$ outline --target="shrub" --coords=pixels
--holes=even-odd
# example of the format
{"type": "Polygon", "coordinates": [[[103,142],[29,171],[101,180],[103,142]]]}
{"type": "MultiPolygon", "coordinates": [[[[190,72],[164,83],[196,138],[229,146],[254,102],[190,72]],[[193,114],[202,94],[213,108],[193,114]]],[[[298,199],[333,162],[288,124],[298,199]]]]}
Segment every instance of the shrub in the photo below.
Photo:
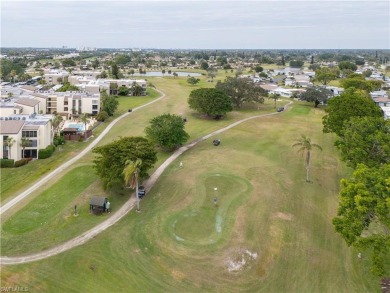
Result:
{"type": "Polygon", "coordinates": [[[14,160],[12,159],[0,159],[0,168],[10,168],[14,167],[14,160]]]}
{"type": "Polygon", "coordinates": [[[38,153],[38,158],[40,159],[44,159],[49,158],[52,154],[54,152],[55,148],[53,145],[50,145],[48,146],[44,149],[40,149],[38,153]]]}
{"type": "Polygon", "coordinates": [[[54,136],[53,142],[54,146],[62,145],[65,144],[65,140],[64,136],[56,136],[55,138],[54,136]]]}
{"type": "Polygon", "coordinates": [[[30,160],[26,158],[19,160],[15,162],[14,166],[15,168],[28,164],[28,163],[30,160]]]}
{"type": "Polygon", "coordinates": [[[109,118],[109,116],[107,112],[106,111],[102,111],[98,113],[96,117],[97,122],[98,121],[103,122],[107,119],[109,118]]]}

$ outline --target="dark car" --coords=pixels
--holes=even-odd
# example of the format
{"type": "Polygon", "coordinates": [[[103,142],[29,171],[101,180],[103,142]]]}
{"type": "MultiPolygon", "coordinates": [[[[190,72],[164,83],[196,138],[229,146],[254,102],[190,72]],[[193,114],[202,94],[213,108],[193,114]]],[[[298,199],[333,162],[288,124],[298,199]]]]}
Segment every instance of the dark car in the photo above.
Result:
{"type": "Polygon", "coordinates": [[[281,112],[284,111],[284,107],[281,107],[277,109],[277,112],[281,112]]]}
{"type": "Polygon", "coordinates": [[[138,198],[142,199],[145,195],[146,194],[145,187],[143,186],[139,186],[138,191],[138,198]]]}

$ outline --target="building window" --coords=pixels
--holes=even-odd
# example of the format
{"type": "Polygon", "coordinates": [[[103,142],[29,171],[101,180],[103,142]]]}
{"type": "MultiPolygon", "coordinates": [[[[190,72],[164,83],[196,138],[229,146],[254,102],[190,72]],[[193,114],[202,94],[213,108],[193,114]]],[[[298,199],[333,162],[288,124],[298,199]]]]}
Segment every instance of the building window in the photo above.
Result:
{"type": "Polygon", "coordinates": [[[30,142],[30,146],[28,147],[37,147],[37,140],[29,140],[30,142]]]}
{"type": "Polygon", "coordinates": [[[68,111],[68,107],[64,107],[64,111],[68,111]]]}
{"type": "Polygon", "coordinates": [[[64,105],[68,105],[68,101],[66,101],[65,100],[64,105]]]}
{"type": "Polygon", "coordinates": [[[98,113],[98,111],[92,111],[92,115],[97,115],[98,113]]]}
{"type": "Polygon", "coordinates": [[[98,105],[92,105],[92,109],[94,110],[98,110],[98,105]]]}
{"type": "Polygon", "coordinates": [[[98,105],[99,103],[99,101],[97,100],[92,100],[92,105],[98,105]]]}
{"type": "Polygon", "coordinates": [[[37,137],[37,131],[22,131],[22,137],[37,137]]]}

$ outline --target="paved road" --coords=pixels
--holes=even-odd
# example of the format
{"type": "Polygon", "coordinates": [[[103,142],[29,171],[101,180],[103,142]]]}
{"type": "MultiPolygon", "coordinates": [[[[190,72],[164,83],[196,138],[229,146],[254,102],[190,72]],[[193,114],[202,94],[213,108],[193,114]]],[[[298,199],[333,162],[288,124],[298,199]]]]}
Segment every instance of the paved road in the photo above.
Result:
{"type": "MultiPolygon", "coordinates": [[[[127,214],[135,206],[136,200],[134,195],[116,212],[109,218],[105,221],[82,234],[62,244],[50,249],[34,254],[16,257],[8,257],[6,256],[0,257],[0,264],[5,265],[19,264],[31,262],[44,259],[61,253],[83,244],[108,228],[117,222],[127,214]]],[[[169,165],[173,161],[186,151],[198,143],[232,128],[242,123],[252,119],[280,114],[277,112],[273,112],[273,113],[258,115],[246,118],[231,124],[191,142],[175,151],[151,176],[144,184],[146,189],[150,190],[162,173],[169,165]]],[[[285,107],[285,109],[293,103],[289,102],[285,107]]],[[[109,127],[116,123],[115,119],[109,127]]],[[[118,118],[123,118],[127,113],[118,118]]],[[[149,105],[147,104],[141,107],[149,105]]]]}

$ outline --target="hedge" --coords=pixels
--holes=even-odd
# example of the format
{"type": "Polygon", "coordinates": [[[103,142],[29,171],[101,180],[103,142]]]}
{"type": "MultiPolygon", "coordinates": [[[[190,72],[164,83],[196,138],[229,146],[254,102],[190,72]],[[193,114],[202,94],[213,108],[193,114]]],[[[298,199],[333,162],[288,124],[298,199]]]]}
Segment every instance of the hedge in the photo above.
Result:
{"type": "Polygon", "coordinates": [[[0,159],[0,168],[10,168],[14,167],[14,160],[12,159],[0,159]]]}
{"type": "Polygon", "coordinates": [[[47,146],[45,149],[40,149],[38,153],[38,158],[41,159],[45,159],[50,157],[53,153],[55,149],[56,148],[52,145],[47,146]]]}
{"type": "Polygon", "coordinates": [[[29,160],[30,161],[32,160],[29,158],[23,158],[23,159],[16,161],[14,165],[15,168],[28,164],[29,160]]]}

